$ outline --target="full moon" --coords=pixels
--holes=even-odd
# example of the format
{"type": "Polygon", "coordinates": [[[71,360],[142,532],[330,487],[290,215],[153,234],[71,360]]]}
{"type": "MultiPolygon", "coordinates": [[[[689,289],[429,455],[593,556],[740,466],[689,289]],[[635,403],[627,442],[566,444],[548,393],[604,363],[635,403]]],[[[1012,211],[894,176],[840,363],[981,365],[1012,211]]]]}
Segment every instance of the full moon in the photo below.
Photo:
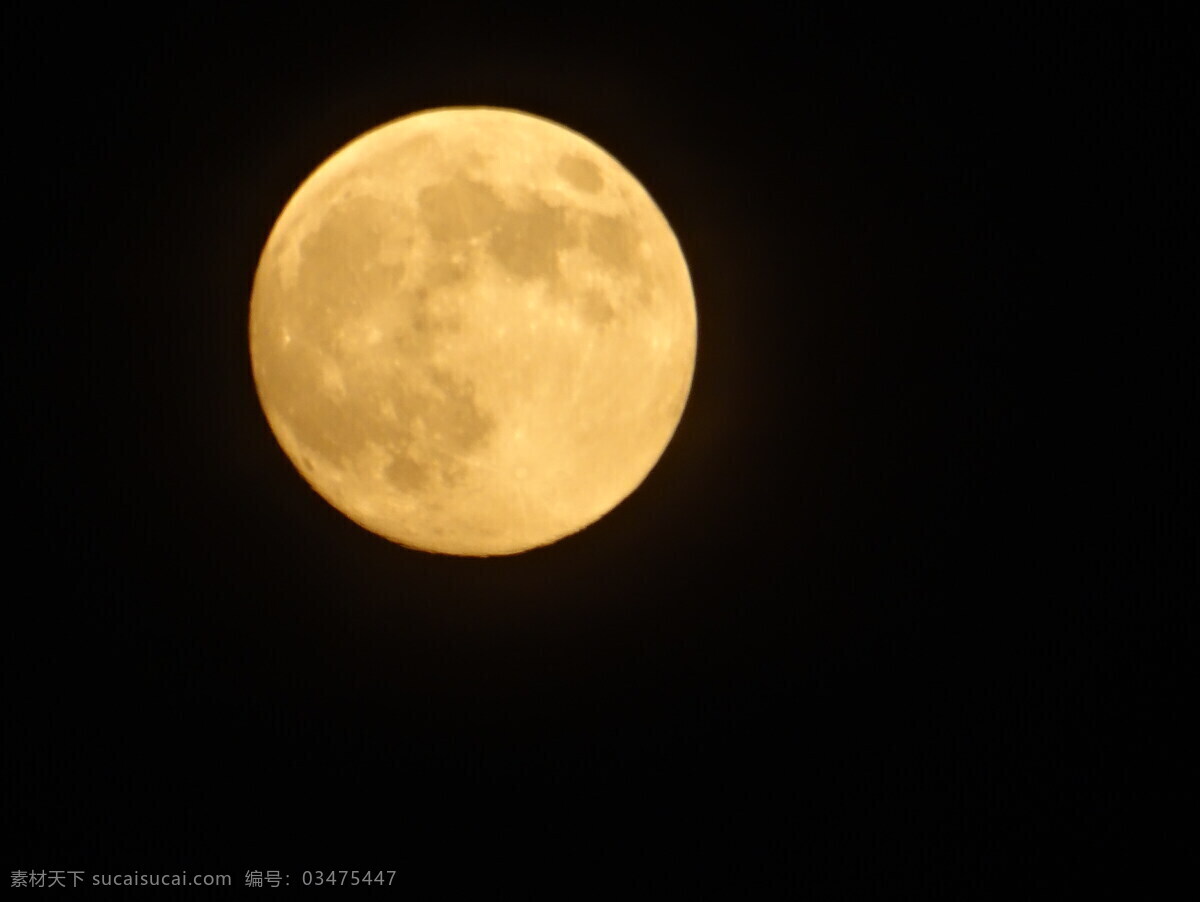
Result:
{"type": "Polygon", "coordinates": [[[478,556],[513,554],[554,542],[599,520],[637,488],[656,464],[678,425],[691,387],[697,344],[697,311],[685,258],[668,222],[640,183],[604,149],[566,127],[530,114],[495,108],[445,108],[406,116],[361,135],[321,164],[290,198],[270,234],[256,270],[250,306],[250,356],[258,395],[271,429],[294,466],[325,500],[361,526],[402,545],[435,553],[478,556]]]}

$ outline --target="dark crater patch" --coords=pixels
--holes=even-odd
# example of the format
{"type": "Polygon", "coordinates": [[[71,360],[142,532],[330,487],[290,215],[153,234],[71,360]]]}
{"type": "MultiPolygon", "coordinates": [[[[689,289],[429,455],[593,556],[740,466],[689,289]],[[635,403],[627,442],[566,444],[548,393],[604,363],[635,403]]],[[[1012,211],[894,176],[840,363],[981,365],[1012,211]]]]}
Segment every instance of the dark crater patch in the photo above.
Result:
{"type": "Polygon", "coordinates": [[[487,233],[497,226],[509,212],[502,201],[489,186],[464,176],[424,188],[419,192],[418,201],[421,217],[435,241],[463,241],[487,233]]]}
{"type": "Polygon", "coordinates": [[[612,305],[601,291],[594,289],[590,289],[585,292],[581,300],[580,307],[581,314],[586,321],[598,326],[603,326],[613,320],[616,314],[612,305]]]}
{"type": "Polygon", "coordinates": [[[589,219],[587,246],[603,261],[624,272],[633,268],[634,258],[639,236],[636,230],[628,220],[619,217],[596,215],[589,219]]]}
{"type": "Polygon", "coordinates": [[[454,306],[445,304],[442,297],[430,293],[424,286],[411,291],[401,292],[398,296],[398,302],[407,316],[407,327],[397,330],[392,339],[397,349],[406,356],[423,356],[435,350],[437,337],[450,333],[460,332],[463,327],[462,315],[454,310],[454,306]]]}
{"type": "Polygon", "coordinates": [[[307,326],[318,346],[325,336],[331,335],[348,311],[362,308],[374,298],[397,290],[404,275],[403,263],[385,264],[379,261],[384,231],[395,223],[396,213],[388,204],[375,198],[356,196],[342,201],[330,210],[316,230],[305,238],[301,245],[301,264],[295,296],[301,307],[308,311],[297,320],[307,326]]]}
{"type": "Polygon", "coordinates": [[[400,492],[414,492],[426,487],[435,479],[441,484],[451,486],[460,483],[467,473],[461,457],[486,443],[496,428],[494,419],[482,411],[476,402],[474,384],[438,367],[427,370],[429,381],[427,388],[403,388],[395,399],[395,406],[405,421],[418,416],[424,425],[419,456],[412,453],[416,438],[406,426],[397,430],[390,445],[395,458],[385,471],[389,482],[400,492]]]}
{"type": "Polygon", "coordinates": [[[466,267],[460,263],[445,259],[438,259],[426,268],[422,273],[421,277],[422,287],[421,292],[434,291],[463,282],[467,277],[466,267]]]}
{"type": "Polygon", "coordinates": [[[586,193],[597,193],[603,186],[603,180],[599,168],[592,162],[582,157],[573,155],[564,155],[559,161],[557,168],[559,174],[577,189],[586,193]]]}
{"type": "MultiPolygon", "coordinates": [[[[581,239],[580,226],[565,208],[547,203],[532,192],[526,192],[518,205],[509,206],[486,184],[462,176],[422,189],[418,196],[419,214],[434,241],[450,246],[467,246],[471,239],[485,238],[487,250],[505,270],[521,279],[547,278],[554,282],[559,276],[558,252],[577,245],[581,239]]],[[[446,261],[433,264],[421,280],[432,292],[451,285],[467,277],[463,265],[446,261]]]]}
{"type": "Polygon", "coordinates": [[[388,481],[399,491],[409,493],[417,491],[423,488],[429,483],[431,474],[428,469],[422,466],[406,454],[399,454],[386,469],[385,474],[388,481]]]}
{"type": "Polygon", "coordinates": [[[577,245],[579,241],[578,225],[567,218],[566,211],[561,207],[551,205],[530,194],[523,209],[507,211],[497,230],[492,234],[490,250],[506,269],[520,278],[548,277],[554,281],[559,275],[558,252],[562,250],[577,245]]]}
{"type": "Polygon", "coordinates": [[[494,419],[481,410],[475,401],[475,387],[472,382],[440,368],[430,368],[430,378],[434,388],[428,401],[428,409],[421,411],[429,427],[430,433],[438,443],[456,452],[468,452],[484,444],[496,425],[494,419]]]}

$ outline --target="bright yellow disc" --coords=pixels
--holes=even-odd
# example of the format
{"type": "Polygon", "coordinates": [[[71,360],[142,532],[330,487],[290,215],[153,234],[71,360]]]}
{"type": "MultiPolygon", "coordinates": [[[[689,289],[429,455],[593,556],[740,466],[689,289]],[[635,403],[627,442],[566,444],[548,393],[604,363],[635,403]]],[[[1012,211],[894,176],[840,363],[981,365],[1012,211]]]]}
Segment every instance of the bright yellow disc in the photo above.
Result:
{"type": "Polygon", "coordinates": [[[250,312],[250,350],[259,398],[282,448],[312,486],[333,506],[369,530],[410,547],[458,555],[510,554],[553,542],[596,521],[636,489],[662,454],[680,419],[690,388],[696,355],[696,309],[684,256],[664,216],[634,177],[602,149],[573,131],[533,115],[492,108],[449,108],[413,114],[362,135],[323,163],[293,195],[268,238],[256,275],[250,312]]]}

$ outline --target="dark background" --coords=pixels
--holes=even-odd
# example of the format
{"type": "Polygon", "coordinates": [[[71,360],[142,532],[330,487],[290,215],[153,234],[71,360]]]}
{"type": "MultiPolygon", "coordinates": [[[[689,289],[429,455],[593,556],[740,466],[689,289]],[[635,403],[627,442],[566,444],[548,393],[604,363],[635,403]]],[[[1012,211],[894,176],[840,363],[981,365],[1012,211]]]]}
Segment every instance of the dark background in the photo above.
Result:
{"type": "Polygon", "coordinates": [[[840,13],[607,11],[559,13],[397,4],[384,16],[342,8],[134,16],[5,10],[8,192],[17,198],[4,384],[13,416],[6,771],[7,868],[216,871],[393,868],[409,875],[450,854],[448,879],[504,865],[516,884],[573,861],[572,887],[602,876],[702,888],[714,876],[833,892],[864,879],[891,888],[950,881],[974,899],[1133,874],[1146,881],[1184,852],[1172,820],[1183,708],[1177,701],[1181,654],[1163,639],[1182,630],[1171,570],[1190,455],[1147,408],[1145,386],[1183,384],[1171,354],[1147,356],[1164,269],[1186,240],[1154,241],[1145,266],[1129,265],[1146,206],[1177,196],[1160,174],[1181,161],[1191,41],[1167,8],[1093,21],[1085,12],[840,13]],[[258,255],[280,209],[313,167],[364,130],[413,111],[445,105],[509,106],[551,118],[597,141],[639,177],[673,225],[689,262],[700,316],[699,356],[691,398],[673,443],[643,486],[601,522],[555,545],[507,559],[455,559],[409,551],[361,530],[312,493],[276,444],[256,400],[247,349],[248,300],[258,255]],[[1175,455],[1157,469],[1137,462],[1135,445],[1164,445],[1175,455]]]}

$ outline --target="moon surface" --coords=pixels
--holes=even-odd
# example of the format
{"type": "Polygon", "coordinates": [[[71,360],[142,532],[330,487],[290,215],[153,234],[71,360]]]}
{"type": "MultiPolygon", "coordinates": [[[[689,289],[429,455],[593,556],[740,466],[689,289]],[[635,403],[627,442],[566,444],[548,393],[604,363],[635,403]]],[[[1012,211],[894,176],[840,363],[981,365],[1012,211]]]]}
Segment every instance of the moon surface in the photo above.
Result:
{"type": "Polygon", "coordinates": [[[369,530],[405,546],[439,553],[478,556],[512,554],[554,542],[598,520],[634,491],[657,462],[677,427],[689,393],[696,357],[696,308],[685,258],[667,221],[643,187],[610,155],[580,134],[538,116],[496,108],[446,108],[409,115],[363,134],[329,158],[295,191],[269,236],[256,271],[250,308],[250,348],[254,379],[266,418],[285,453],[312,487],[338,510],[369,530]]]}

